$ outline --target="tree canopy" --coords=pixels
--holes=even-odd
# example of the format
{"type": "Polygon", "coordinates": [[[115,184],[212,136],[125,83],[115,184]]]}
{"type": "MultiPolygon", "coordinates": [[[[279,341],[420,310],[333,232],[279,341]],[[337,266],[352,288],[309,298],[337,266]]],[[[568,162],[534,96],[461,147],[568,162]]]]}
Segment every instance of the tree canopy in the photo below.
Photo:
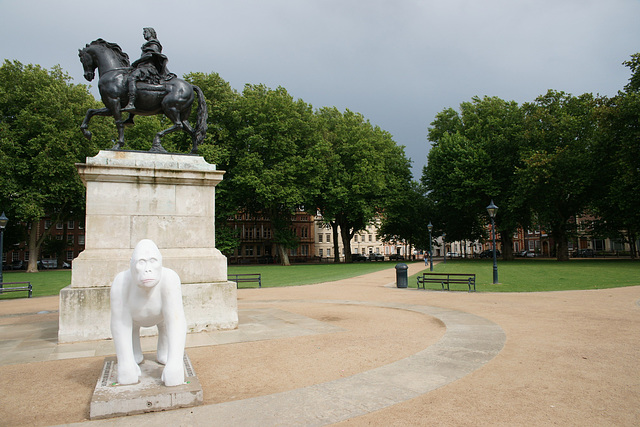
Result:
{"type": "MultiPolygon", "coordinates": [[[[84,218],[84,188],[75,169],[75,163],[84,161],[86,157],[95,155],[101,147],[84,139],[78,128],[88,108],[96,108],[97,103],[85,85],[70,84],[70,77],[58,67],[46,70],[36,65],[24,65],[17,61],[5,61],[0,68],[0,203],[11,219],[10,227],[31,227],[36,230],[37,222],[46,215],[50,215],[54,221],[75,218],[84,218]]],[[[30,233],[29,252],[37,255],[39,246],[47,236],[46,232],[36,241],[36,233],[30,233]]],[[[108,127],[96,126],[94,133],[100,136],[92,141],[106,141],[109,146],[108,127]]],[[[29,258],[28,271],[37,271],[37,256],[29,258]]]]}

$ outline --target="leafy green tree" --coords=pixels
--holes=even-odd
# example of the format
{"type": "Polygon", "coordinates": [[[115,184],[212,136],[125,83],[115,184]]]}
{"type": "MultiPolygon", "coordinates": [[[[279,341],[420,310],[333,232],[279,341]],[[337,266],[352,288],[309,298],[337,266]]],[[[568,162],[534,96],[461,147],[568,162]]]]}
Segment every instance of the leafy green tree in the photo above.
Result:
{"type": "Polygon", "coordinates": [[[634,196],[640,193],[640,54],[634,54],[631,61],[625,63],[632,71],[630,82],[625,88],[627,92],[620,92],[611,99],[601,98],[597,109],[598,135],[597,142],[594,147],[594,155],[598,172],[598,177],[592,203],[597,218],[594,231],[604,237],[618,238],[630,244],[632,258],[637,258],[637,250],[636,243],[640,235],[640,199],[634,196]]]}
{"type": "Polygon", "coordinates": [[[583,213],[588,206],[595,188],[596,175],[599,171],[595,167],[593,148],[596,127],[594,117],[595,100],[591,94],[586,94],[576,97],[563,92],[550,90],[544,95],[539,97],[532,103],[524,104],[528,150],[523,154],[524,166],[518,169],[517,176],[521,196],[531,204],[541,227],[548,231],[554,240],[556,256],[559,261],[568,260],[568,238],[575,232],[575,217],[583,213]]]}
{"type": "Polygon", "coordinates": [[[339,261],[338,243],[336,238],[339,230],[344,249],[346,262],[351,262],[351,250],[350,243],[354,234],[364,229],[384,209],[385,203],[389,200],[409,182],[411,176],[409,168],[410,164],[404,153],[404,149],[396,144],[389,133],[373,125],[360,114],[346,110],[343,114],[335,108],[326,107],[317,111],[320,132],[329,149],[323,158],[325,168],[321,187],[323,191],[317,194],[314,204],[322,214],[324,219],[331,225],[334,232],[334,258],[339,261]]]}
{"type": "Polygon", "coordinates": [[[291,232],[291,218],[298,209],[310,206],[306,202],[313,200],[320,191],[324,155],[322,142],[315,128],[312,107],[301,100],[294,100],[282,86],[274,90],[261,85],[246,85],[241,96],[235,101],[233,109],[233,123],[229,124],[226,148],[229,152],[228,163],[221,165],[228,171],[223,182],[227,197],[236,207],[249,213],[266,215],[271,219],[273,228],[273,240],[276,245],[281,263],[289,265],[287,250],[296,247],[298,242],[291,232]]]}
{"type": "Polygon", "coordinates": [[[423,171],[422,181],[428,192],[428,199],[434,207],[431,217],[427,220],[432,222],[435,230],[441,230],[447,233],[448,240],[476,240],[484,237],[484,223],[480,208],[490,189],[485,165],[489,162],[487,155],[459,132],[452,134],[445,132],[438,142],[433,144],[428,156],[428,162],[423,171]]]}
{"type": "Polygon", "coordinates": [[[501,235],[504,259],[512,259],[512,237],[518,226],[526,226],[529,221],[529,211],[518,196],[518,188],[513,176],[516,168],[522,164],[520,155],[523,147],[524,117],[522,110],[515,101],[505,101],[496,97],[473,97],[471,101],[460,104],[460,114],[450,108],[439,113],[429,129],[429,140],[433,141],[422,180],[436,209],[434,213],[434,227],[442,227],[451,240],[475,240],[483,237],[486,223],[486,207],[492,198],[500,208],[500,219],[496,224],[501,235]]]}
{"type": "MultiPolygon", "coordinates": [[[[190,73],[185,76],[185,80],[200,87],[204,93],[208,109],[208,129],[205,141],[199,148],[199,155],[203,156],[207,162],[218,165],[220,169],[227,171],[222,182],[216,188],[216,210],[215,214],[216,234],[216,248],[228,256],[240,246],[240,237],[235,229],[229,225],[229,218],[233,218],[238,212],[238,202],[242,197],[233,195],[234,185],[229,185],[231,158],[231,153],[234,149],[234,140],[229,136],[235,132],[242,121],[237,106],[241,95],[231,87],[229,83],[220,77],[218,73],[190,73]]],[[[183,145],[189,148],[190,139],[185,139],[183,145]]],[[[192,112],[192,122],[195,122],[195,108],[192,112]]],[[[184,138],[183,133],[171,134],[184,138]]]]}
{"type": "Polygon", "coordinates": [[[385,242],[404,241],[418,249],[428,250],[429,246],[427,225],[433,216],[433,209],[426,196],[424,186],[417,182],[411,180],[397,190],[393,197],[388,197],[381,215],[381,224],[377,234],[385,242]]]}
{"type": "Polygon", "coordinates": [[[640,92],[640,53],[636,53],[631,55],[631,59],[622,63],[631,70],[632,74],[629,80],[629,82],[625,87],[625,92],[640,92]]]}
{"type": "Polygon", "coordinates": [[[28,240],[30,255],[28,272],[37,272],[36,264],[40,246],[48,234],[47,230],[37,239],[38,220],[49,214],[54,222],[70,219],[83,219],[85,190],[76,171],[75,163],[84,161],[86,157],[96,155],[99,149],[111,145],[109,138],[110,128],[98,125],[93,128],[94,136],[92,142],[86,141],[78,128],[88,108],[98,108],[96,101],[85,86],[70,84],[70,77],[57,66],[48,71],[36,65],[24,65],[17,61],[5,61],[0,68],[0,203],[11,218],[11,226],[31,226],[28,240]],[[103,147],[98,146],[98,141],[103,141],[103,147]]]}

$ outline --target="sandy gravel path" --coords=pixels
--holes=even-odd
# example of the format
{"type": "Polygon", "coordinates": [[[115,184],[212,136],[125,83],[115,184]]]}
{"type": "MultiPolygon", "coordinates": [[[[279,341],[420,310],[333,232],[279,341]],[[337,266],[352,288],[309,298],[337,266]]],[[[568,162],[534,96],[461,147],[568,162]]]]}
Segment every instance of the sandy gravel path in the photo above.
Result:
{"type": "MultiPolygon", "coordinates": [[[[507,336],[504,347],[496,357],[479,369],[448,385],[410,400],[339,423],[351,426],[380,425],[563,425],[640,426],[640,286],[605,290],[507,294],[420,291],[390,287],[396,272],[392,269],[351,279],[309,286],[239,290],[239,309],[267,307],[303,315],[339,327],[341,332],[188,349],[189,354],[204,390],[205,404],[213,404],[281,392],[350,376],[403,359],[437,342],[446,330],[438,320],[420,313],[387,308],[324,303],[325,299],[422,305],[458,310],[488,319],[501,327],[507,336]]],[[[88,404],[102,365],[103,357],[88,358],[0,366],[0,425],[49,425],[84,421],[88,416],[88,404]]],[[[57,310],[57,297],[0,301],[0,325],[16,322],[38,322],[50,314],[33,314],[42,311],[57,310]]],[[[417,263],[410,265],[410,274],[425,267],[417,263]]],[[[6,344],[6,338],[0,336],[0,345],[6,344]]]]}

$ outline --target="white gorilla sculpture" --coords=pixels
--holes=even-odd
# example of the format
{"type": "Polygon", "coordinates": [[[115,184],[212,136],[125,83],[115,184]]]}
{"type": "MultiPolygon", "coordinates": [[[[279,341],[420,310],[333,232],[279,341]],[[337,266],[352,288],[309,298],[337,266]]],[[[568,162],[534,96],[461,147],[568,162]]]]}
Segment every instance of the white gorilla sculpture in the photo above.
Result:
{"type": "Polygon", "coordinates": [[[183,360],[186,337],[186,323],[182,301],[181,282],[176,272],[162,266],[162,257],[159,250],[153,241],[146,239],[136,245],[131,258],[129,270],[121,272],[115,278],[110,291],[111,311],[111,331],[116,349],[117,361],[117,382],[122,385],[138,383],[141,372],[139,364],[144,360],[140,344],[140,327],[158,326],[157,362],[165,365],[161,378],[166,386],[175,386],[184,384],[183,360]]]}

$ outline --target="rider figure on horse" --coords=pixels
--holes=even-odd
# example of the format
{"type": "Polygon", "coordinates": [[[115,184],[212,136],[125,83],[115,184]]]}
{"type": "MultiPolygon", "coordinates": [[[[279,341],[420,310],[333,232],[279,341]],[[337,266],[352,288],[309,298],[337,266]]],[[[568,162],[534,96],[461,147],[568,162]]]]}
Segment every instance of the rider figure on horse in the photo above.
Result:
{"type": "Polygon", "coordinates": [[[157,34],[153,28],[148,27],[143,29],[143,34],[146,41],[141,48],[142,52],[141,58],[136,61],[132,64],[133,69],[130,74],[129,79],[129,100],[127,105],[122,111],[131,111],[135,110],[136,91],[136,83],[139,81],[151,84],[160,84],[176,77],[176,75],[168,71],[166,65],[169,59],[162,53],[162,46],[157,39],[157,34]]]}

